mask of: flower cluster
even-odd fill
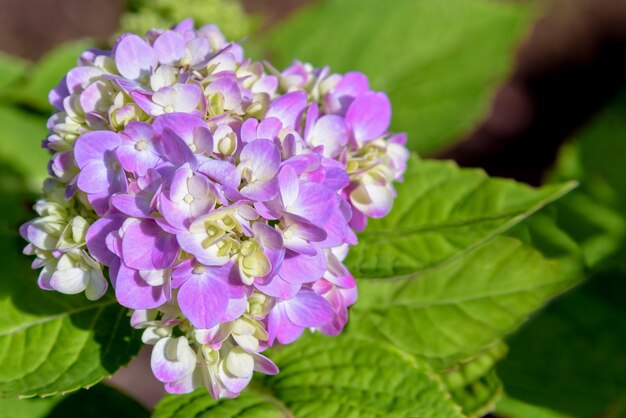
[[[152,30],[143,38],[129,33],[120,37],[111,51],[88,50],[49,96],[57,111],[49,120],[50,135],[43,144],[53,153],[43,198],[34,206],[40,216],[22,226],[21,234],[29,242],[25,253],[37,255],[33,268],[43,267],[39,287],[68,294],[85,293],[88,299],[98,299],[107,291],[107,272],[118,303],[133,310],[131,325],[144,329],[143,342],[153,345],[152,370],[170,393],[186,393],[203,384],[215,398],[237,396],[249,382],[254,370],[274,375],[279,369],[261,352],[276,343],[290,344],[309,328],[331,335],[339,334],[347,321],[348,307],[357,300],[355,280],[342,262],[368,217],[378,218],[388,214],[395,196],[393,182],[401,179],[408,158],[404,135],[388,133],[391,111],[387,95],[370,90],[367,78],[362,73],[334,74],[296,61],[281,73],[268,64],[244,59],[241,45],[227,42],[215,26],[210,25],[194,30],[192,21],[184,21],[169,31]]]

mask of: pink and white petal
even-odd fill
[[[394,192],[387,186],[372,184],[361,185],[350,193],[350,199],[352,204],[361,212],[369,217],[376,218],[381,218],[385,216],[390,212],[394,198]]]
[[[294,169],[290,165],[285,165],[281,170],[278,176],[278,180],[280,189],[281,198],[284,206],[288,207],[294,204],[297,200],[299,192],[299,180],[297,175]]]
[[[196,354],[189,345],[185,337],[180,337],[176,338],[163,338],[156,343],[153,349],[151,359],[151,366],[154,376],[162,382],[175,382],[192,373],[196,365]]]
[[[176,381],[172,382],[167,382],[163,385],[167,393],[174,394],[184,394],[193,392],[197,388],[202,385],[202,372],[198,366],[193,372],[187,375]]]

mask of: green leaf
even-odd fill
[[[57,47],[32,66],[27,78],[25,85],[20,91],[16,92],[16,99],[20,102],[37,110],[47,113],[53,110],[48,101],[48,94],[56,86],[69,70],[77,65],[78,58],[82,52],[93,46],[93,42],[86,40],[78,40],[65,43]]]
[[[470,417],[481,417],[486,413],[493,410],[495,404],[502,394],[502,385],[495,371],[495,364],[507,354],[507,347],[502,341],[498,342],[464,361],[456,363],[438,371],[447,389],[451,394],[456,403],[462,407],[464,413]]]
[[[0,399],[0,408],[7,417],[14,418],[107,418],[111,417],[122,418],[145,418],[149,417],[149,412],[137,402],[117,390],[105,385],[99,384],[88,390],[78,391],[66,396],[60,395],[48,398],[12,399]]]
[[[23,77],[29,65],[24,61],[16,57],[6,54],[0,52],[0,96],[4,96],[7,91],[15,89],[15,84]]]
[[[546,407],[572,417],[609,416],[613,417],[626,416],[626,355],[623,350],[626,345],[626,307],[622,301],[626,292],[626,272],[617,269],[600,273],[588,280],[586,284],[556,301],[509,340],[510,356],[497,367],[507,391],[514,398],[524,402]]]
[[[444,265],[474,249],[526,219],[546,205],[558,199],[574,187],[573,183],[554,185],[537,189],[509,180],[489,178],[481,169],[459,169],[453,162],[425,161],[413,157],[409,162],[404,182],[397,185],[398,197],[390,214],[383,219],[370,221],[365,232],[359,235],[359,245],[351,249],[346,263],[354,275],[360,279],[381,278],[413,278]]]
[[[42,148],[41,143],[47,135],[46,118],[12,107],[0,105],[0,163],[12,166],[28,179],[28,185],[31,190],[37,190],[41,188],[41,183],[47,175],[47,167],[50,156],[47,151]]]
[[[315,3],[280,24],[260,43],[251,45],[252,50],[264,50],[274,65],[281,67],[288,65],[294,57],[320,66],[329,65],[335,72],[362,71],[369,76],[373,87],[389,94],[393,107],[393,129],[407,132],[411,149],[426,154],[439,150],[468,133],[484,115],[491,101],[495,87],[509,71],[513,58],[513,50],[527,30],[536,14],[534,5],[529,3],[482,0],[394,0],[393,4],[376,0],[328,0]]]
[[[284,417],[312,418],[325,417],[408,417],[451,418],[463,416],[452,402],[435,375],[420,363],[374,344],[345,337],[332,338],[319,335],[306,335],[297,343],[274,350],[271,355],[281,370],[279,375],[260,379],[238,399],[213,401],[204,390],[181,396],[168,396],[157,405],[154,418],[182,418],[199,416],[220,418],[243,417],[273,418]]]
[[[19,224],[33,215],[24,209],[28,207],[28,198],[18,174],[12,173],[0,164],[0,173],[7,180],[0,182],[0,201],[8,203],[9,211],[3,207],[0,223],[0,262],[3,274],[0,284],[0,377],[0,398],[40,396],[62,393],[93,385],[127,363],[140,347],[139,334],[130,327],[126,309],[119,306],[110,294],[95,302],[87,300],[83,295],[70,296],[39,289],[36,283],[37,272],[30,269],[30,260],[20,252],[25,243],[17,234]]]
[[[380,280],[361,280],[359,284],[360,300],[351,310],[351,331],[366,338],[380,338],[402,350],[427,359],[439,368],[461,360],[495,342],[518,327],[530,314],[545,304],[548,300],[569,288],[581,278],[582,264],[578,253],[569,254],[576,248],[565,236],[553,237],[549,236],[531,236],[537,240],[552,240],[541,244],[549,251],[547,255],[515,238],[500,236],[438,269],[427,272],[417,277]],[[563,259],[551,258],[558,255],[563,250]],[[550,227],[550,222],[546,220],[544,227]]]

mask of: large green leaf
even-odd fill
[[[573,182],[536,189],[510,180],[489,178],[481,169],[459,169],[453,162],[424,161],[413,157],[409,162],[404,182],[397,186],[398,195],[391,213],[383,219],[370,221],[365,232],[359,235],[360,244],[350,250],[346,263],[354,275],[360,278],[413,278],[464,255],[524,220],[546,205],[562,196],[574,187]]]
[[[461,406],[465,414],[470,417],[481,417],[486,413],[493,410],[495,404],[502,394],[502,385],[495,371],[495,364],[507,354],[507,347],[503,342],[499,341],[469,358],[446,367],[437,371],[441,377],[447,389],[451,394],[455,402]]]
[[[508,358],[501,363],[498,369],[508,393],[517,400],[546,407],[572,417],[609,416],[613,417],[626,416],[626,355],[624,351],[626,344],[626,307],[623,302],[626,291],[626,273],[620,270],[610,270],[592,277],[585,285],[559,299],[510,339],[510,353]]]
[[[28,181],[28,186],[33,190],[38,190],[47,173],[47,167],[50,156],[47,151],[42,148],[41,144],[47,134],[46,118],[18,109],[20,108],[0,105],[0,163],[10,166],[19,171]]]
[[[415,279],[381,280],[360,281],[360,300],[352,310],[350,330],[366,337],[382,338],[403,350],[439,363],[447,364],[452,361],[458,361],[492,343],[513,330],[530,314],[542,306],[547,301],[570,287],[580,279],[579,270],[570,265],[546,257],[538,251],[516,239],[501,236],[493,239],[485,245],[437,270],[425,274]]]
[[[168,396],[157,406],[154,418],[214,417],[218,418],[245,417],[269,418],[290,417],[306,418],[331,417],[408,417],[451,418],[463,416],[432,372],[419,363],[371,343],[346,337],[332,338],[319,335],[307,335],[295,344],[274,350],[271,355],[281,370],[279,375],[260,379],[238,399],[213,401],[204,390],[182,396]]]
[[[88,390],[83,390],[67,395],[58,395],[53,397],[43,398],[15,399],[0,399],[0,409],[3,417],[12,418],[108,418],[112,417],[121,418],[145,418],[149,417],[149,412],[135,400],[108,386],[100,384]]]
[[[28,209],[28,196],[18,175],[0,165],[3,180],[0,184],[0,200],[5,202],[0,211],[0,264],[2,268],[2,279],[0,283],[0,398],[9,397],[44,395],[67,392],[82,387],[89,387],[116,371],[120,366],[126,364],[139,348],[138,335],[130,327],[126,309],[120,307],[110,294],[95,302],[89,301],[82,295],[70,296],[39,289],[36,283],[37,272],[30,269],[30,260],[20,252],[25,243],[17,234],[18,224],[33,215]]]
[[[357,70],[364,72],[370,77],[373,87],[389,93],[394,110],[392,127],[396,130],[409,132],[409,147],[422,153],[431,153],[442,148],[469,131],[485,113],[496,85],[509,70],[513,57],[513,51],[536,14],[533,4],[484,0],[395,0],[391,3],[377,0],[327,0],[316,2],[275,27],[268,37],[259,43],[250,45],[252,50],[263,50],[275,65],[283,67],[295,58],[311,62],[317,66],[330,65],[333,71],[344,72]]]

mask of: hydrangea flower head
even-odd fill
[[[144,38],[131,34],[121,35],[111,51],[87,50],[49,96],[56,110],[49,121],[50,134],[43,144],[53,154],[42,199],[34,205],[39,217],[22,226],[20,233],[29,243],[24,252],[37,256],[32,267],[42,269],[38,280],[41,288],[71,294],[84,292],[88,299],[100,298],[110,285],[119,303],[133,311],[131,325],[144,329],[143,342],[153,345],[152,370],[170,393],[187,393],[202,385],[216,398],[237,396],[249,382],[254,371],[273,375],[279,370],[262,352],[273,345],[293,343],[307,328],[331,335],[340,334],[348,318],[348,307],[357,301],[356,282],[342,262],[369,218],[381,218],[390,211],[395,195],[393,183],[402,179],[408,157],[404,135],[388,132],[392,109],[386,94],[371,90],[363,73],[334,74],[296,61],[282,73],[267,64],[245,59],[241,45],[227,42],[216,26],[208,25],[195,30],[191,21],[184,21],[170,30],[150,30]]]

